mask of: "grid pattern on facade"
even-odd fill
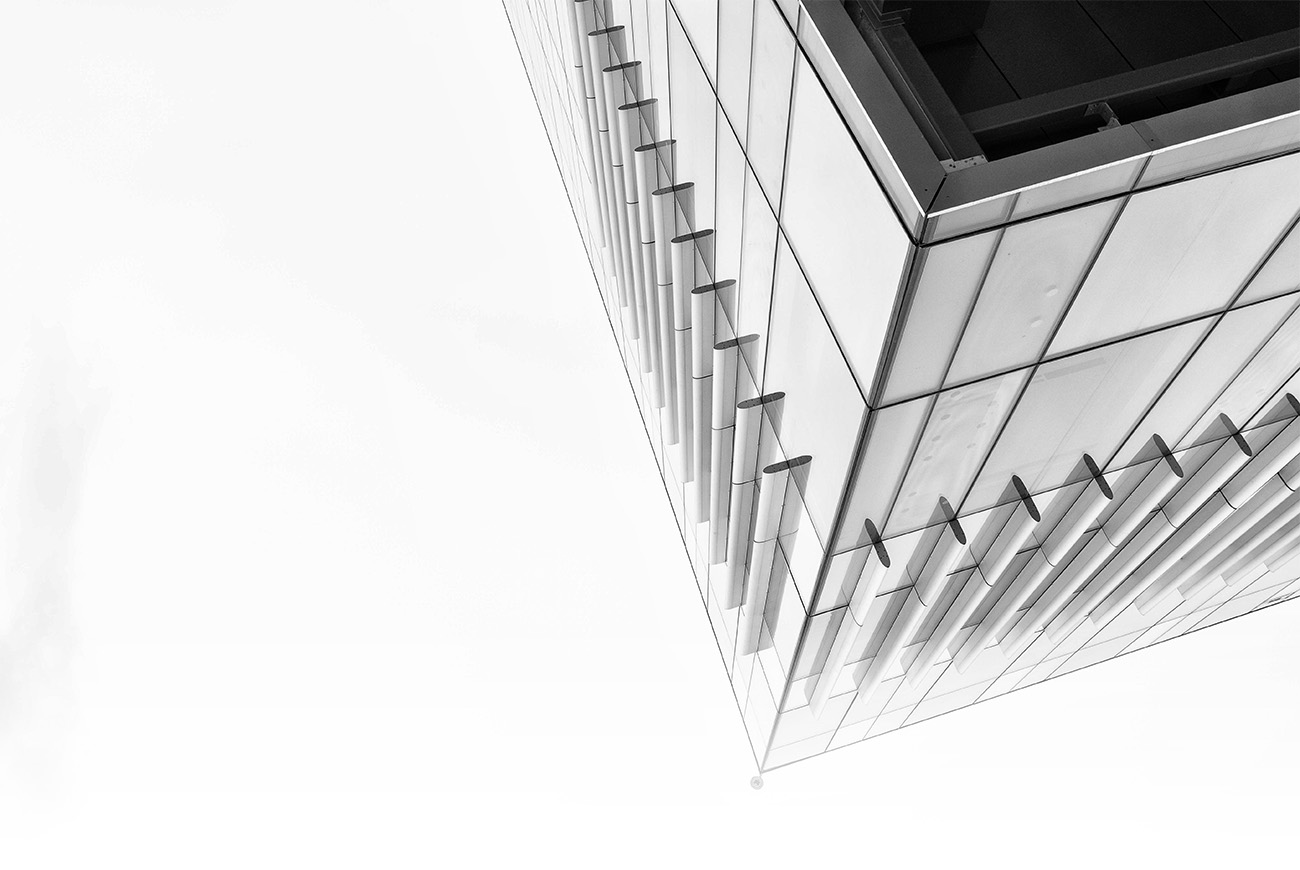
[[[1156,150],[1088,174],[915,223],[879,147],[851,110],[824,36],[798,2],[522,0],[505,4],[543,118],[759,764],[766,769],[901,727],[1289,598],[1300,569],[1285,546],[1231,582],[1215,573],[1182,598],[1171,592],[1153,607],[1128,606],[1049,638],[1050,620],[1089,587],[1081,585],[1001,652],[959,669],[955,660],[991,615],[1004,623],[984,640],[996,650],[1067,572],[1035,561],[1061,516],[1035,520],[988,578],[994,533],[1021,504],[1070,505],[1093,478],[1118,486],[1156,463],[1154,434],[1190,477],[1235,437],[1259,455],[1287,428],[1289,393],[1300,391],[1300,193],[1300,153],[1276,149],[1277,126],[1267,126],[1266,154],[1222,165],[1223,147]],[[887,668],[867,674],[918,585],[912,568],[952,521],[971,539],[942,575]],[[869,550],[880,546],[898,567],[853,607]],[[1104,533],[1104,513],[1082,526],[1059,562],[1066,566]],[[750,476],[716,471],[752,449]],[[1289,520],[1258,543],[1276,549],[1295,528]]]

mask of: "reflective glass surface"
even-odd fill
[[[718,29],[718,14],[719,0],[670,0],[699,56],[702,66],[710,80],[716,81]]]
[[[1238,375],[1214,402],[1211,408],[1191,430],[1193,436],[1204,430],[1219,413],[1225,414],[1239,426],[1251,419],[1266,405],[1277,392],[1278,384],[1290,378],[1300,367],[1300,309],[1289,314],[1286,320],[1251,358]]]
[[[754,0],[721,0],[718,11],[718,95],[724,112],[743,144],[747,131],[750,82],[750,66],[753,32]]]
[[[746,151],[762,185],[774,203],[779,201],[788,125],[790,97],[794,71],[795,47],[794,37],[771,0],[757,0],[754,15],[748,126]]]
[[[850,83],[813,21],[811,15],[802,15],[799,24],[799,42],[808,55],[826,87],[843,113],[846,121],[883,187],[887,190],[899,210],[903,220],[913,235],[918,235],[923,219],[919,202]]]
[[[968,314],[988,267],[989,259],[1000,237],[1000,232],[995,230],[926,247],[912,269],[920,272],[915,290],[906,310],[904,327],[892,360],[882,401],[888,403],[937,390],[941,386],[954,349],[966,323]]]
[[[1155,434],[1159,434],[1170,446],[1179,444],[1232,380],[1295,306],[1296,298],[1284,297],[1230,311],[1218,323],[1143,419],[1110,465],[1122,466],[1132,462]]]
[[[1129,201],[1051,345],[1053,354],[1223,307],[1232,298],[1300,208],[1300,189],[1294,181],[1300,174],[1300,153],[1258,163],[1135,194]]]
[[[1142,187],[1187,177],[1266,155],[1292,149],[1300,145],[1300,114],[1293,114],[1164,149],[1153,156],[1140,181]]]
[[[1019,219],[1098,200],[1131,189],[1147,159],[1143,156],[1133,158],[1066,177],[1020,191],[1011,214],[1011,219]]]
[[[717,280],[737,280],[740,275],[741,249],[743,241],[744,191],[746,167],[743,151],[722,114],[717,114],[717,149],[716,160],[717,190],[714,227],[716,231],[714,254]],[[729,317],[734,318],[735,310],[728,310]]]
[[[839,540],[834,547],[836,552],[858,544],[859,533],[865,521],[870,520],[878,525],[883,523],[914,447],[915,441],[933,402],[932,398],[926,397],[870,411],[865,447],[854,475],[849,482],[850,492]]]
[[[944,391],[938,395],[897,500],[882,531],[887,536],[917,528],[930,521],[939,498],[945,496],[955,507],[959,504],[1029,374],[1029,370],[1020,370]],[[1002,476],[999,492],[1006,484],[1011,474]]]
[[[764,382],[764,392],[783,391],[786,395],[779,438],[788,456],[810,455],[812,459],[805,497],[809,513],[823,540],[829,529],[866,406],[811,291],[784,238],[779,244],[775,286],[773,292],[770,342]]]
[[[744,224],[738,292],[739,298],[738,333],[758,335],[758,339],[742,348],[746,361],[756,378],[760,378],[766,355],[768,328],[777,236],[777,221],[752,171],[746,170],[744,201]]]
[[[1120,205],[1112,201],[1007,226],[993,255],[992,263],[946,379],[947,383],[956,383],[1008,368],[1036,363],[1060,316],[1074,292]]]
[[[1032,493],[1061,485],[1084,452],[1100,459],[1111,456],[1190,350],[1210,325],[1208,318],[1049,362],[1038,367],[981,473],[980,478],[962,508],[963,512],[988,506],[996,500],[1013,474],[1018,474]]]
[[[837,335],[864,391],[870,389],[910,244],[884,194],[816,76],[801,55],[799,61],[792,113],[789,159],[781,219],[790,240]]]
[[[1291,227],[1287,235],[1273,252],[1239,299],[1237,304],[1242,304],[1266,297],[1290,292],[1300,288],[1300,223]]]
[[[1286,390],[1300,390],[1300,187],[1300,155],[1261,156],[1300,141],[1300,118],[1283,119],[1050,180],[932,215],[925,244],[915,245],[902,226],[921,220],[883,191],[903,178],[855,94],[867,92],[836,61],[795,0],[612,0],[600,3],[601,24],[626,26],[628,61],[639,61],[661,122],[657,135],[678,140],[675,171],[657,183],[689,182],[692,225],[674,216],[671,233],[714,227],[714,279],[736,279],[719,298],[715,336],[745,333],[736,400],[779,389],[785,395],[758,424],[758,464],[805,454],[812,460],[785,493],[755,654],[737,654],[741,610],[725,608],[731,577],[725,565],[709,563],[715,537],[698,482],[685,483],[687,454],[650,398],[653,379],[619,300],[612,250],[597,241],[607,218],[583,110],[587,104],[567,40],[569,0],[506,0],[521,56],[603,293],[615,338],[758,761],[765,769],[861,739],[1277,602],[1300,571],[1299,557],[1281,575],[1265,564],[1234,588],[1220,580],[1186,602],[1171,599],[1145,615],[1130,607],[1106,624],[1086,620],[1056,644],[1036,625],[1024,625],[1028,644],[1018,655],[999,647],[968,656],[966,671],[952,666],[945,655],[915,683],[901,676],[953,602],[973,601],[983,581],[961,585],[978,557],[969,548],[1005,514],[1012,474],[1021,476],[1041,506],[1050,503],[1089,453],[1114,477],[1161,433],[1193,471],[1196,452],[1179,449],[1225,412],[1259,446],[1286,421],[1261,422]],[[1007,599],[1026,566],[1046,563],[1041,553],[1022,548],[947,647],[954,654],[1005,597],[1010,620],[987,632],[992,641],[1014,638],[1036,602],[1068,588],[1070,560],[1099,538],[1090,526],[1053,571]],[[914,576],[942,530],[939,497],[951,499],[968,534],[951,584],[911,623]],[[867,520],[879,527],[894,566],[879,574],[860,627],[843,618],[857,580],[847,567],[863,550]],[[972,176],[948,175],[948,201],[977,188]],[[854,690],[883,653],[879,687],[860,696]],[[839,630],[845,628],[843,666],[823,675]],[[901,648],[884,646],[891,630],[907,625]],[[821,546],[837,520],[839,539]]]
[[[715,169],[716,103],[712,90],[678,21],[671,15],[668,22],[672,120],[673,134],[678,143],[675,149],[675,182],[694,182],[696,226],[692,230],[709,228],[714,218],[715,198]]]

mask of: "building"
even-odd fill
[[[505,4],[760,770],[768,770],[1004,694],[1300,595],[1300,101],[1298,4],[834,0],[510,0]]]

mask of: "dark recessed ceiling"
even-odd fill
[[[983,152],[990,160],[1094,132],[1111,117],[1124,124],[1300,77],[1300,4],[1294,0],[1195,0],[1188,2],[1133,0],[849,0],[845,4],[872,49],[885,66],[943,157],[959,159]]]

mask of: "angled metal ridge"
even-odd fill
[[[1300,90],[1294,81],[1286,81],[1111,129],[949,173],[928,214],[932,218],[968,206],[992,202],[1012,194],[1023,193],[1057,182],[1122,164],[1143,156],[1160,154],[1171,149],[1274,123],[1285,127],[1278,154],[1300,147]]]
[[[887,71],[869,47],[843,3],[838,0],[805,0],[797,36],[801,49],[822,82],[913,241],[922,244],[1128,193],[1156,184],[1185,178],[1300,149],[1300,87],[1288,80],[998,159],[957,159],[937,149]],[[1192,166],[1186,174],[1145,171],[1147,160],[1166,151],[1271,124],[1263,153],[1258,146],[1239,156],[1228,154],[1204,167]],[[1294,51],[1294,30],[1205,53],[1209,57],[1240,65],[1262,62],[1248,55],[1260,48],[1269,57]],[[1029,210],[1016,206],[1014,196],[1057,184],[1067,191],[1059,203]],[[1184,58],[1166,65],[1184,78],[1211,74],[1194,68],[1193,58]],[[961,227],[951,231],[936,226],[937,220],[975,207]],[[996,116],[1000,106],[963,115],[975,132],[987,125],[981,118]],[[1142,85],[1148,69],[1138,69],[1131,80],[1116,76],[1129,89]],[[1082,87],[1100,88],[1116,84],[1107,78]],[[1037,98],[1047,105],[1058,93]]]

